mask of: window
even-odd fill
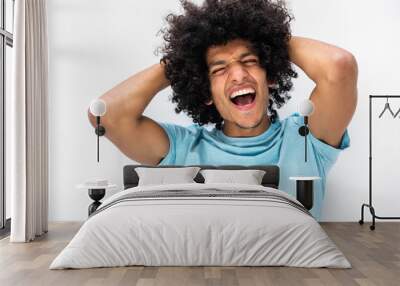
[[[14,10],[14,0],[0,0],[0,80],[0,237],[9,232],[11,211],[10,213],[10,194],[6,193],[5,182],[5,106],[6,102],[5,101],[6,96],[11,92],[11,76],[12,58]]]

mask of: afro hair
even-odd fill
[[[213,123],[217,129],[221,129],[223,120],[215,106],[204,104],[212,98],[211,93],[208,67],[206,60],[207,51],[209,47],[223,45],[234,39],[242,39],[250,42],[260,60],[260,64],[267,72],[268,80],[276,83],[277,88],[269,88],[270,98],[267,110],[273,123],[279,117],[274,107],[279,108],[291,98],[288,94],[292,87],[292,77],[297,77],[297,73],[293,69],[289,58],[288,45],[291,35],[289,22],[293,19],[282,1],[258,0],[206,0],[200,7],[188,1],[180,0],[184,11],[182,15],[169,14],[166,18],[168,26],[160,30],[165,44],[158,49],[162,54],[161,62],[165,64],[165,73],[172,86],[172,102],[177,104],[175,108],[176,113],[185,112],[192,118],[194,123],[201,125]]]

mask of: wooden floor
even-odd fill
[[[75,270],[48,270],[49,265],[55,257],[66,245],[80,227],[81,223],[51,223],[48,234],[31,243],[9,243],[9,237],[0,241],[0,286],[35,285],[71,286],[80,285],[135,285],[139,286],[158,285],[176,286],[183,285],[225,285],[229,286],[240,285],[297,285],[380,285],[385,286],[400,285],[400,222],[378,222],[377,226],[375,231],[370,231],[368,223],[361,226],[357,223],[325,223],[321,224],[331,238],[343,252],[354,268],[348,270],[338,269],[314,269],[283,267],[128,267]]]

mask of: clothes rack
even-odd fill
[[[376,213],[372,203],[372,100],[375,98],[400,98],[400,95],[369,95],[369,204],[364,203],[361,207],[361,220],[359,220],[359,224],[363,225],[364,221],[364,207],[368,207],[372,216],[372,224],[370,227],[371,231],[375,229],[375,219],[391,220],[396,219],[400,219],[400,217],[384,217],[376,215]],[[398,113],[397,111],[396,116]]]

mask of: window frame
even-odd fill
[[[0,71],[0,237],[7,235],[10,231],[11,218],[7,219],[6,216],[6,200],[5,177],[5,130],[6,124],[5,119],[5,115],[6,75],[6,50],[7,46],[13,49],[13,34],[6,30],[6,23],[7,17],[12,17],[14,20],[14,14],[15,0],[11,0],[13,5],[12,12],[13,15],[7,15],[6,6],[6,0],[0,0],[1,10],[0,33],[0,64],[1,62]],[[14,30],[14,27],[11,29]]]

